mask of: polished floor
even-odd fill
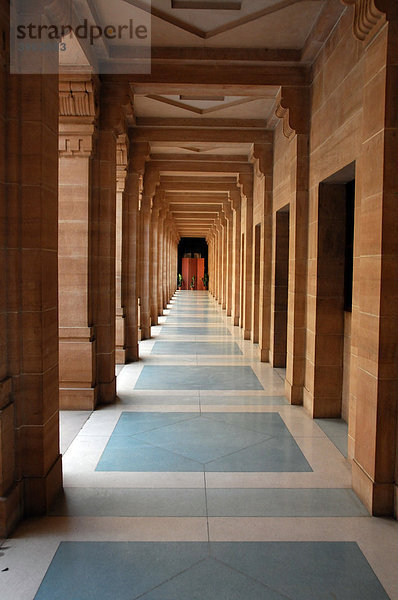
[[[352,491],[350,467],[347,456],[347,425],[338,420],[311,420],[301,408],[288,405],[284,396],[284,371],[259,362],[257,346],[247,342],[206,292],[178,292],[158,327],[153,328],[153,339],[141,342],[141,362],[118,368],[118,404],[91,413],[62,413],[61,418],[61,449],[63,457],[65,491],[46,518],[25,521],[11,539],[4,541],[0,550],[0,598],[4,600],[271,600],[398,600],[398,522],[372,518]]]

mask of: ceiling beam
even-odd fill
[[[247,155],[227,155],[229,154],[222,155],[200,154],[190,155],[192,154],[161,154],[155,153],[150,156],[152,161],[173,161],[196,162],[200,161],[205,162],[213,161],[216,162],[230,162],[247,163],[248,159]]]
[[[182,183],[183,185],[187,185],[191,184],[196,185],[199,183],[201,185],[200,189],[202,189],[202,184],[211,185],[213,184],[218,186],[223,185],[231,186],[236,185],[237,181],[236,177],[230,176],[222,177],[213,177],[209,176],[203,177],[196,175],[191,176],[187,175],[177,176],[173,175],[171,176],[162,176],[161,180],[161,184],[171,185],[176,185]]]
[[[273,132],[265,130],[247,130],[243,129],[239,130],[199,129],[194,129],[188,128],[184,129],[172,128],[168,129],[164,128],[141,128],[138,127],[130,129],[130,135],[133,142],[154,142],[161,141],[185,143],[187,142],[248,143],[260,143],[264,144],[273,142]]]
[[[189,211],[181,212],[170,209],[173,214],[175,219],[182,220],[190,220],[194,219],[207,220],[214,220],[216,217],[219,211],[208,212],[202,211],[204,212],[197,211],[193,212]]]
[[[194,86],[203,85],[207,86],[211,85],[250,86],[258,86],[260,81],[263,86],[295,86],[308,85],[310,81],[310,69],[308,65],[299,65],[271,64],[253,65],[229,64],[227,69],[225,65],[217,67],[211,64],[189,64],[168,62],[164,64],[154,62],[151,73],[145,74],[117,74],[104,76],[104,81],[129,81],[134,86],[151,83],[162,84],[174,84]],[[207,89],[207,93],[213,93],[213,90]],[[185,92],[180,86],[180,94]],[[190,89],[189,94],[197,93]]]
[[[222,173],[253,173],[253,166],[248,163],[224,163],[203,161],[193,162],[158,161],[152,161],[151,164],[161,172],[193,172]]]
[[[185,61],[218,62],[234,62],[239,61],[259,63],[260,62],[269,62],[273,63],[278,62],[299,62],[301,58],[301,51],[296,49],[246,48],[200,47],[155,47],[151,47],[151,57],[152,63],[159,63],[165,61],[172,61],[180,64]],[[140,50],[143,58],[147,58],[148,52],[146,48],[141,49],[129,46],[113,46],[110,50],[110,57],[117,59],[135,59],[140,58]]]
[[[219,211],[222,210],[222,204],[216,204],[212,205],[208,204],[197,204],[199,205],[191,204],[180,204],[170,203],[169,207],[170,211],[176,214],[180,213],[184,214],[189,213],[204,213],[210,215],[218,214]]]
[[[232,188],[236,188],[236,180],[232,183],[220,183],[208,182],[204,180],[196,182],[180,181],[174,182],[163,182],[163,176],[162,178],[160,188],[170,194],[175,194],[178,198],[178,193],[181,193],[185,198],[187,194],[192,195],[193,191],[197,195],[198,199],[202,195],[211,192],[218,193],[216,194],[227,193]]]
[[[237,129],[241,128],[246,129],[266,129],[267,123],[265,119],[212,118],[175,118],[149,117],[136,117],[136,123],[137,127],[152,127],[156,128],[161,127],[175,128],[179,127],[188,128],[200,128]]]

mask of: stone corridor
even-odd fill
[[[151,339],[140,342],[141,362],[118,367],[118,403],[92,412],[61,412],[61,437],[65,490],[46,517],[26,520],[2,548],[0,586],[1,600],[106,600],[200,600],[398,600],[398,583],[395,572],[398,525],[397,521],[372,518],[351,489],[351,471],[347,456],[347,428],[342,420],[313,421],[301,407],[289,405],[284,395],[284,371],[260,362],[255,349],[207,292],[176,292]]]

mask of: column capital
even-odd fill
[[[101,84],[101,94],[100,98],[101,112],[100,118],[101,122],[101,128],[109,130],[113,130],[116,136],[127,132],[129,127],[135,125],[134,102],[130,87],[127,83],[115,82],[108,82]]]
[[[228,220],[231,220],[233,216],[233,214],[230,201],[224,201],[223,204],[223,211],[225,215]]]
[[[277,99],[275,114],[276,117],[283,120],[283,132],[286,138],[290,140],[294,138],[296,134],[308,134],[309,130],[310,116],[310,92],[308,87],[289,87],[283,86]]]
[[[148,197],[153,198],[160,180],[160,176],[159,171],[153,164],[149,163],[145,167],[144,182],[144,186],[143,195]]]
[[[130,153],[129,168],[130,172],[135,172],[143,175],[145,171],[145,166],[148,159],[150,155],[150,145],[145,142],[138,142],[140,143],[131,142],[130,136],[128,136],[130,148]]]
[[[117,171],[117,192],[124,192],[126,186],[126,182],[128,165],[128,159],[129,143],[127,135],[119,135],[117,142],[117,163],[116,167]]]
[[[99,80],[91,74],[81,75],[73,77],[60,76],[59,87],[59,153],[61,157],[70,157],[77,156],[90,158],[93,152],[99,113],[98,99],[99,89]]]
[[[253,198],[253,174],[244,174],[240,173],[238,177],[238,181],[241,188],[242,192],[247,199],[250,200]]]
[[[251,161],[253,164],[257,175],[266,175],[272,173],[273,167],[273,148],[271,144],[259,144],[255,143],[252,148],[251,155]]]
[[[378,31],[380,25],[384,24],[386,13],[388,19],[389,5],[388,0],[341,0],[343,5],[354,6],[353,32],[354,36],[360,41],[364,42],[373,38],[374,33]]]
[[[238,210],[241,206],[241,191],[237,188],[232,188],[230,192],[231,205],[234,210]]]

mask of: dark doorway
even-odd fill
[[[254,255],[254,292],[253,315],[253,342],[258,344],[259,340],[259,326],[260,304],[260,262],[261,240],[261,223],[255,226]]]
[[[318,228],[317,304],[318,310],[316,348],[317,355],[322,357],[329,370],[333,369],[334,396],[329,392],[332,416],[341,417],[348,422],[349,412],[351,361],[351,338],[353,295],[354,235],[355,196],[355,164],[353,163],[319,185]],[[317,382],[318,388],[323,384]],[[333,327],[328,326],[332,322]]]
[[[288,291],[289,269],[290,221],[290,208],[289,205],[279,210],[276,214],[276,240],[275,263],[274,315],[273,354],[272,365],[275,367],[286,368],[287,356],[287,334],[288,312]]]
[[[205,273],[208,273],[208,246],[205,238],[181,238],[178,249],[178,273],[182,273],[182,258],[203,258],[205,261]]]

